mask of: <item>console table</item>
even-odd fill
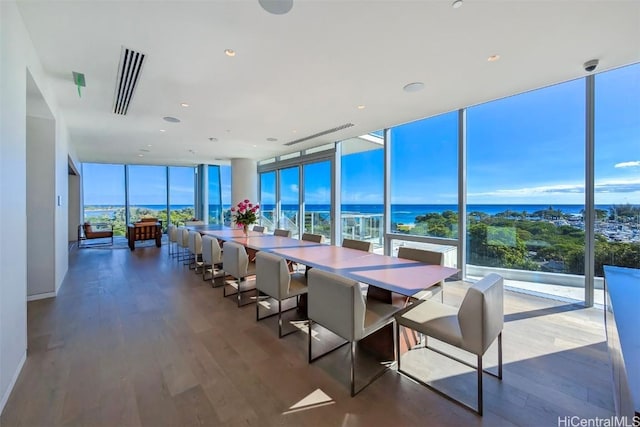
[[[629,421],[635,416],[640,416],[640,280],[640,269],[609,266],[604,266],[605,284],[605,326],[610,359],[613,373],[615,407],[617,416],[627,416]]]

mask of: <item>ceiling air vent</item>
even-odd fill
[[[113,112],[115,114],[126,115],[133,95],[138,82],[145,55],[122,46],[122,50],[118,69],[116,86],[115,90]]]
[[[283,145],[288,146],[294,145],[311,139],[333,133],[345,129],[355,126],[351,123],[347,123],[342,125],[341,125],[334,128],[330,129],[308,136],[288,142]]]

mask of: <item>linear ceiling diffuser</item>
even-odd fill
[[[126,115],[133,95],[138,82],[145,55],[139,52],[134,51],[123,46],[121,53],[120,61],[118,69],[116,85],[114,97],[114,102],[113,111],[115,114]]]
[[[322,136],[342,130],[353,126],[355,125],[351,123],[347,123],[342,125],[308,136],[292,141],[288,142],[283,145],[289,146],[303,142],[317,137]]]

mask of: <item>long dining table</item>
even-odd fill
[[[458,273],[457,269],[445,266],[425,264],[421,262],[347,248],[251,231],[245,235],[243,230],[217,225],[188,227],[203,234],[210,235],[222,241],[232,241],[244,245],[247,249],[255,251],[268,251],[294,262],[340,275],[344,277],[364,283],[370,286],[367,296],[390,301],[394,293],[409,297],[442,281]]]
[[[241,228],[232,228],[220,225],[200,225],[187,228],[216,238],[221,241],[232,241],[244,245],[248,252],[267,251],[308,267],[321,269],[368,285],[366,298],[379,300],[389,303],[398,303],[393,294],[401,296],[404,302],[419,291],[429,288],[458,273],[457,269],[439,265],[430,265],[421,262],[331,245],[272,235],[249,230],[246,235]],[[393,349],[394,342],[392,326],[390,325],[377,333],[377,338],[370,336],[361,341],[364,347],[389,360],[394,358]],[[306,300],[302,304],[306,306]]]

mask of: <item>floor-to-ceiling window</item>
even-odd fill
[[[259,224],[266,227],[267,231],[273,232],[276,227],[276,214],[277,216],[276,207],[276,171],[271,171],[260,174],[260,202],[261,204]]]
[[[280,200],[280,214],[278,224],[278,228],[283,229],[290,230],[292,237],[297,238],[299,233],[299,213],[300,207],[299,184],[299,166],[279,170],[280,182],[279,188]]]
[[[595,257],[594,264],[596,277],[603,277],[603,265],[610,265],[640,268],[640,63],[595,75],[595,192],[594,196],[596,212],[594,228],[595,238]],[[603,304],[602,280],[596,280],[595,303]]]
[[[535,291],[550,293],[564,293],[567,298],[580,299],[584,298],[584,271],[585,235],[582,215],[585,199],[585,82],[580,79],[486,103],[467,109],[467,276],[483,276],[489,271],[500,271],[512,286],[528,287]],[[534,273],[523,276],[514,271]],[[554,289],[555,285],[562,285],[562,289]]]
[[[153,217],[157,218],[163,222],[163,228],[166,228],[167,220],[167,169],[163,166],[129,165],[128,170],[129,217],[129,222],[135,222],[144,217]]]
[[[331,205],[332,193],[331,189],[332,183],[332,175],[331,161],[320,161],[303,165],[304,187],[303,185],[304,203],[304,221],[303,228],[304,232],[323,235],[329,244],[331,241]]]
[[[110,223],[114,228],[114,234],[118,236],[124,236],[126,231],[125,186],[125,165],[83,163],[82,168],[83,196],[84,200],[83,207],[84,222],[97,223]]]
[[[218,224],[222,223],[222,211],[223,209],[221,196],[220,167],[216,165],[217,166],[210,165],[207,172],[208,180],[208,220],[209,224]]]
[[[171,224],[180,224],[195,218],[195,167],[169,167],[169,201]]]
[[[383,222],[384,206],[384,140],[381,131],[359,137],[341,141],[341,188],[337,191],[341,191],[341,229],[343,238],[373,241],[376,252],[382,252],[384,241]]]
[[[227,165],[220,165],[220,187],[221,195],[222,213],[224,225],[231,226],[231,191],[232,181],[231,166]]]
[[[457,239],[458,235],[458,112],[452,112],[390,128],[390,210],[391,214],[390,233],[411,236],[421,236],[442,239]],[[419,242],[408,238],[394,237],[391,241],[392,254],[397,253],[398,247],[404,245],[446,252],[446,263],[451,266],[456,266],[456,247],[445,241]]]

